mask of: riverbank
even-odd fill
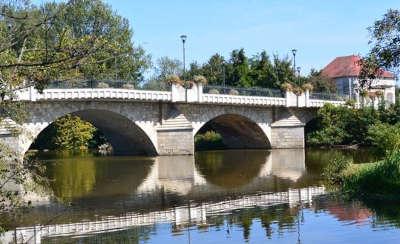
[[[352,198],[354,198],[388,200],[400,200],[400,151],[396,150],[388,154],[383,160],[374,163],[358,164],[354,164],[343,158],[333,160],[325,169],[324,175],[325,175],[330,183],[338,186],[341,191]]]

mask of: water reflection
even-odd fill
[[[38,225],[47,226],[47,232],[43,231],[43,242],[57,243],[65,241],[70,242],[69,237],[59,238],[49,237],[48,232],[66,230],[69,223],[75,223],[77,228],[92,228],[99,226],[105,227],[99,231],[86,232],[85,237],[73,237],[80,242],[128,242],[137,243],[149,240],[153,243],[182,242],[192,239],[201,242],[211,241],[215,243],[238,242],[262,242],[265,238],[281,240],[283,233],[287,242],[292,243],[300,238],[312,243],[323,241],[325,237],[312,232],[325,233],[324,225],[330,225],[331,230],[339,232],[347,230],[349,224],[361,226],[366,229],[363,233],[376,228],[384,229],[392,225],[400,225],[400,208],[395,204],[364,203],[355,201],[350,203],[336,197],[313,198],[322,193],[321,188],[311,187],[321,185],[320,174],[324,164],[338,153],[330,151],[278,150],[265,151],[253,150],[236,151],[200,152],[194,156],[155,157],[96,157],[88,155],[82,155],[70,157],[57,155],[40,155],[48,164],[47,176],[52,180],[50,187],[55,200],[45,205],[36,207],[17,217],[4,215],[0,217],[9,223],[9,228]],[[122,230],[117,229],[118,223],[131,223]],[[341,238],[331,237],[337,241],[346,242],[345,236]],[[114,221],[111,229],[105,224]],[[28,229],[26,233],[32,233],[32,229]],[[317,221],[324,221],[320,226]]]
[[[85,156],[57,159],[49,159],[48,176],[52,179],[51,186],[55,196],[59,199],[68,202],[101,200],[97,198],[112,198],[112,200],[120,200],[124,198],[131,198],[135,195],[152,194],[157,194],[161,191],[182,196],[190,195],[195,196],[197,192],[203,192],[205,188],[210,192],[219,192],[248,189],[256,187],[263,181],[274,179],[269,186],[276,185],[276,178],[290,185],[300,179],[305,173],[305,158],[304,150],[281,150],[265,151],[249,150],[247,151],[226,151],[204,152],[199,153],[195,156],[164,156],[153,158],[127,157],[101,157]],[[268,191],[274,191],[273,187],[269,187]]]

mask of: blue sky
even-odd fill
[[[390,8],[400,8],[400,0],[394,0],[276,0],[200,0],[196,1],[172,0],[105,0],[117,13],[129,19],[134,33],[133,42],[142,46],[152,56],[154,60],[162,56],[168,56],[181,59],[181,43],[179,37],[182,33],[188,35],[187,46],[187,61],[205,62],[213,53],[219,53],[228,58],[231,49],[244,48],[249,57],[265,49],[270,54],[289,55],[292,48],[298,48],[297,63],[306,74],[311,68],[321,69],[336,56],[356,54],[365,54],[368,50],[369,35],[367,29]],[[36,0],[35,3],[44,1]]]

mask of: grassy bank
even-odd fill
[[[399,149],[387,154],[384,160],[375,163],[361,164],[354,164],[343,158],[339,158],[334,160],[325,168],[324,173],[325,177],[333,184],[338,186],[344,193],[351,197],[373,199],[400,199],[400,153]]]

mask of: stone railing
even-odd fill
[[[171,101],[171,91],[158,91],[142,90],[130,89],[108,88],[98,88],[92,89],[88,88],[64,89],[46,89],[41,93],[31,87],[20,90],[18,90],[16,94],[19,100],[29,101],[50,100],[82,100],[111,99],[119,99],[123,100],[125,99],[142,100],[165,101]]]
[[[330,103],[336,105],[342,105],[346,102],[335,99],[324,100],[326,99],[312,99],[316,94],[310,96],[310,92],[307,91],[299,95],[294,94],[293,92],[287,91],[285,93],[269,90],[267,94],[265,89],[257,93],[254,89],[245,89],[247,93],[231,94],[218,94],[204,93],[202,84],[193,84],[192,88],[185,88],[179,85],[172,85],[170,91],[160,91],[133,89],[111,88],[90,88],[46,89],[41,93],[32,87],[24,88],[16,91],[16,100],[25,101],[74,100],[129,100],[152,101],[164,101],[186,103],[226,104],[237,105],[275,106],[288,107],[321,107],[326,103]],[[233,89],[224,87],[224,89]],[[266,96],[271,93],[272,91],[272,95]],[[261,95],[265,93],[265,97]],[[206,88],[210,91],[209,87]]]

